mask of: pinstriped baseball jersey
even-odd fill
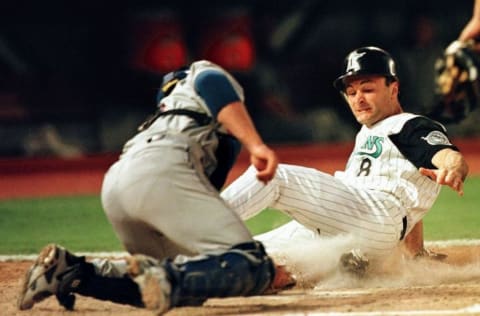
[[[407,211],[407,217],[409,223],[421,219],[432,206],[440,191],[440,185],[419,173],[417,166],[403,154],[401,144],[396,144],[389,136],[401,134],[406,122],[416,118],[425,120],[429,119],[408,113],[402,113],[385,119],[371,127],[363,126],[357,135],[354,149],[348,161],[345,172],[336,172],[335,176],[350,185],[371,190],[379,190],[392,195],[398,200]],[[438,124],[438,129],[424,131],[424,136],[411,136],[419,137],[418,141],[425,143],[418,146],[416,150],[423,151],[425,147],[436,146],[438,150],[447,147],[452,147],[445,134],[441,135],[443,127]],[[434,167],[430,164],[424,165],[418,165],[429,168]],[[407,231],[413,226],[409,224]],[[431,161],[432,154],[427,161]],[[432,121],[432,125],[437,124]]]
[[[432,205],[440,190],[439,185],[419,173],[418,166],[432,168],[431,160],[434,154],[444,148],[455,148],[448,140],[443,126],[424,117],[407,113],[403,113],[388,118],[369,128],[363,127],[358,133],[353,151],[344,172],[337,172],[332,176],[311,168],[281,164],[273,181],[266,185],[259,183],[256,178],[252,167],[223,191],[222,197],[235,208],[243,219],[254,215],[266,207],[273,207],[287,214],[314,234],[296,234],[302,236],[353,234],[361,248],[373,255],[381,255],[389,252],[398,242],[424,215]],[[270,236],[278,235],[280,231],[289,235],[292,226],[297,232],[302,229],[295,225],[286,225],[273,232]],[[275,241],[261,240],[268,244]]]

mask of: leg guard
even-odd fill
[[[164,261],[164,266],[172,286],[171,299],[171,307],[200,305],[210,297],[223,297],[257,295],[263,293],[273,280],[275,272],[273,262],[267,255],[263,246],[260,242],[253,241],[237,245],[225,252],[197,257],[190,261],[179,264],[169,261]]]

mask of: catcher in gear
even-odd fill
[[[277,291],[294,282],[283,267],[276,268],[261,243],[253,239],[248,229],[232,208],[221,199],[219,191],[236,158],[240,144],[244,145],[257,171],[256,178],[263,183],[268,183],[273,177],[278,164],[277,155],[264,142],[256,130],[244,104],[243,88],[229,73],[219,66],[208,61],[201,60],[166,76],[159,92],[157,112],[142,124],[138,133],[127,142],[118,161],[111,166],[104,178],[101,195],[103,208],[118,237],[128,252],[134,256],[119,260],[84,259],[55,244],[47,245],[41,252],[37,260],[26,274],[18,301],[18,309],[25,310],[53,294],[66,309],[73,309],[75,293],[103,300],[149,308],[160,314],[178,306],[200,305],[210,297],[249,296]]]

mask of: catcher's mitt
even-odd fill
[[[435,66],[435,104],[428,115],[433,118],[443,123],[456,123],[461,121],[472,111],[476,108],[480,99],[480,43],[472,40],[466,42],[454,41],[447,47],[442,56],[437,59]]]

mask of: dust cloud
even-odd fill
[[[399,247],[387,258],[371,260],[366,274],[362,277],[341,271],[339,261],[342,254],[351,250],[355,240],[347,236],[338,236],[338,237],[310,240],[297,240],[293,243],[286,240],[267,238],[264,242],[268,251],[277,263],[285,264],[297,279],[297,287],[303,288],[330,289],[350,288],[401,287],[423,286],[447,284],[480,280],[480,253],[470,261],[455,262],[455,255],[450,255],[444,262],[428,258],[412,259]]]

